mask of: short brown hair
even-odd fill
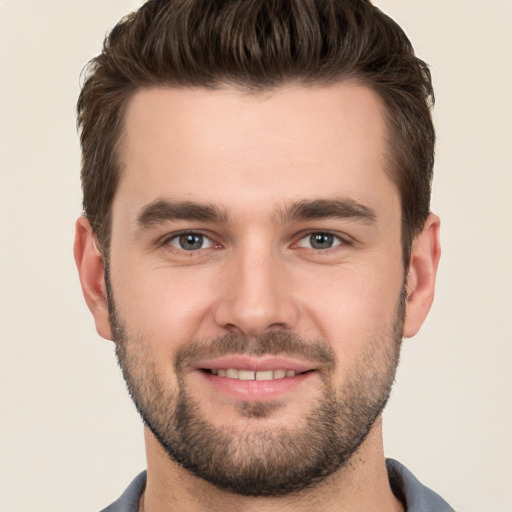
[[[136,91],[150,86],[185,86],[213,88],[228,84],[255,91],[277,87],[291,81],[306,85],[325,84],[350,79],[370,87],[378,94],[386,108],[390,167],[389,174],[399,190],[402,212],[402,238],[405,266],[409,264],[411,241],[421,230],[429,213],[435,137],[430,111],[434,98],[428,66],[415,56],[411,43],[403,31],[395,22],[367,0],[150,0],[137,11],[122,19],[106,38],[102,53],[90,61],[85,74],[86,78],[77,104],[78,126],[81,131],[83,206],[104,253],[108,253],[111,227],[111,205],[120,175],[119,151],[126,103]]]

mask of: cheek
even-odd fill
[[[178,384],[174,369],[175,354],[192,339],[200,336],[200,330],[206,309],[196,288],[174,276],[169,276],[167,270],[146,273],[128,274],[131,278],[112,280],[117,312],[125,327],[130,346],[128,353],[129,357],[139,361],[138,370],[133,370],[134,375],[139,371],[146,373],[148,366],[152,364],[152,372],[164,388],[177,392]]]
[[[380,332],[387,332],[394,324],[403,283],[401,266],[397,272],[390,269],[380,272],[354,265],[349,269],[332,269],[325,275],[316,275],[315,286],[309,286],[303,295],[309,298],[303,306],[308,313],[313,327],[317,326],[320,330],[318,334],[331,343],[340,360],[349,360],[365,348],[365,342]]]
[[[191,339],[201,335],[200,331],[211,302],[209,291],[204,285],[204,280],[197,273],[192,280],[189,273],[162,268],[155,268],[144,270],[124,274],[130,278],[118,278],[114,291],[120,314],[127,323],[131,332],[138,334],[144,338],[148,343],[157,344],[162,349],[171,342],[177,348]]]

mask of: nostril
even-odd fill
[[[295,329],[299,316],[299,309],[293,298],[289,296],[287,289],[284,285],[279,286],[275,283],[267,285],[265,293],[261,291],[263,284],[259,286],[259,292],[249,290],[245,289],[236,294],[219,295],[218,301],[213,312],[216,324],[226,331],[236,334],[241,334],[248,337],[259,336],[270,331]]]

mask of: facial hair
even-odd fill
[[[176,353],[173,366],[177,377],[177,389],[168,389],[157,370],[157,365],[148,347],[152,345],[142,336],[130,335],[127,324],[117,312],[112,292],[107,280],[110,322],[116,347],[116,354],[131,396],[142,418],[171,459],[194,475],[207,481],[220,489],[244,496],[283,496],[315,485],[344,466],[365,439],[388,400],[398,364],[405,311],[405,297],[402,291],[393,323],[365,340],[365,347],[353,369],[344,377],[342,386],[337,388],[333,384],[337,363],[335,355],[326,341],[305,339],[290,331],[277,331],[250,338],[231,333],[213,340],[192,340]],[[241,402],[238,407],[239,415],[247,418],[247,427],[242,431],[229,426],[217,427],[202,413],[200,405],[187,388],[186,369],[190,361],[224,356],[229,354],[298,356],[323,366],[321,398],[310,406],[310,413],[298,419],[295,424],[276,427],[265,426],[265,418],[271,417],[274,411],[283,405],[278,402]]]

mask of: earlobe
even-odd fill
[[[106,339],[112,340],[112,335],[109,322],[107,298],[105,283],[104,266],[103,258],[97,247],[97,241],[88,219],[82,216],[76,222],[74,249],[74,255],[85,300],[95,320],[96,328],[99,335]]]
[[[406,314],[404,325],[404,337],[412,337],[418,332],[428,313],[433,302],[437,270],[441,252],[440,247],[439,234],[440,220],[436,215],[430,214],[421,233],[415,238],[412,244],[410,262],[407,279],[407,291]]]

